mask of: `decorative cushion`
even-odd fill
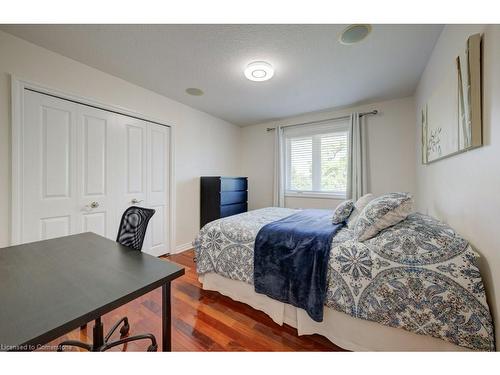
[[[369,202],[375,198],[374,194],[369,193],[364,195],[357,200],[354,205],[354,209],[349,217],[347,224],[347,227],[352,230],[353,230],[357,222],[358,218],[360,214]]]
[[[354,201],[352,200],[346,200],[338,205],[333,214],[332,223],[334,224],[338,224],[343,222],[347,220],[351,214],[354,208]]]
[[[359,216],[354,229],[354,234],[356,239],[361,242],[373,237],[382,230],[396,224],[405,219],[411,212],[413,203],[411,194],[407,193],[396,192],[383,195],[374,199],[368,203]]]

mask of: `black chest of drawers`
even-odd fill
[[[209,222],[221,218],[241,213],[247,211],[247,201],[248,195],[247,190],[248,186],[247,177],[241,177],[203,176],[200,181],[200,228]]]

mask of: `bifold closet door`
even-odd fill
[[[78,104],[25,90],[24,101],[24,110],[22,136],[22,174],[23,180],[21,206],[22,215],[21,222],[21,242],[29,242],[77,233],[80,229],[78,224],[79,214],[77,207],[77,121]]]
[[[112,141],[114,129],[114,114],[104,111],[30,91],[25,91],[23,136],[23,205],[22,242],[28,242],[90,231],[114,239],[118,225],[112,195],[113,190],[112,149]]]
[[[116,152],[116,146],[113,141],[118,130],[114,113],[79,104],[78,108],[77,135],[77,190],[78,232],[93,232],[111,239],[116,239],[119,222],[116,211],[114,198],[116,175],[113,156]]]
[[[156,211],[148,228],[146,239],[147,245],[151,253],[156,255],[165,254],[169,246],[169,228],[168,223],[169,217],[167,213],[169,209],[168,205],[169,189],[169,162],[170,128],[152,123],[148,123],[148,147],[147,154],[148,176],[148,206]]]
[[[117,152],[113,155],[115,159],[113,164],[115,168],[116,176],[116,183],[115,198],[117,205],[117,210],[122,214],[129,206],[140,206],[147,207],[147,122],[121,115],[116,115],[117,127],[117,132],[114,140]]]
[[[132,205],[152,208],[156,211],[149,224],[143,247],[143,251],[156,255],[161,255],[168,252],[169,242],[167,206],[169,190],[169,162],[168,158],[169,152],[169,128],[125,116],[117,115],[117,135],[114,140],[118,150],[114,155],[117,176],[117,209],[122,213]]]
[[[42,94],[25,89],[22,137],[22,153],[21,242],[28,242],[90,231],[115,240],[121,216],[126,209],[133,205],[154,208],[156,212],[149,225],[142,251],[157,255],[168,253],[169,245],[169,159],[170,131],[168,127]]]

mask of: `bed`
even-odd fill
[[[363,242],[355,241],[352,229],[343,226],[333,237],[328,261],[326,294],[322,322],[315,321],[302,309],[255,292],[254,287],[254,247],[256,236],[264,226],[295,214],[298,210],[270,207],[216,220],[203,227],[194,242],[197,272],[204,289],[216,291],[264,312],[280,325],[285,323],[297,328],[299,335],[319,333],[346,350],[395,350],[446,351],[467,350],[494,351],[495,347],[493,324],[477,262],[478,256],[466,241],[456,234],[451,228],[431,217],[418,213],[413,213],[399,223],[383,230],[376,236]]]

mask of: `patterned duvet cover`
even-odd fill
[[[376,236],[362,243],[355,241],[353,231],[345,227],[333,238],[327,277],[328,282],[326,306],[353,316],[416,333],[439,338],[470,349],[488,351],[495,349],[493,323],[486,300],[484,288],[477,264],[477,255],[465,240],[460,237],[448,226],[426,215],[415,213],[398,224],[384,230]],[[249,212],[214,221],[203,227],[194,242],[197,272],[201,274],[213,272],[231,279],[253,284],[253,249],[256,235],[262,226],[297,212],[297,210],[271,207]]]

